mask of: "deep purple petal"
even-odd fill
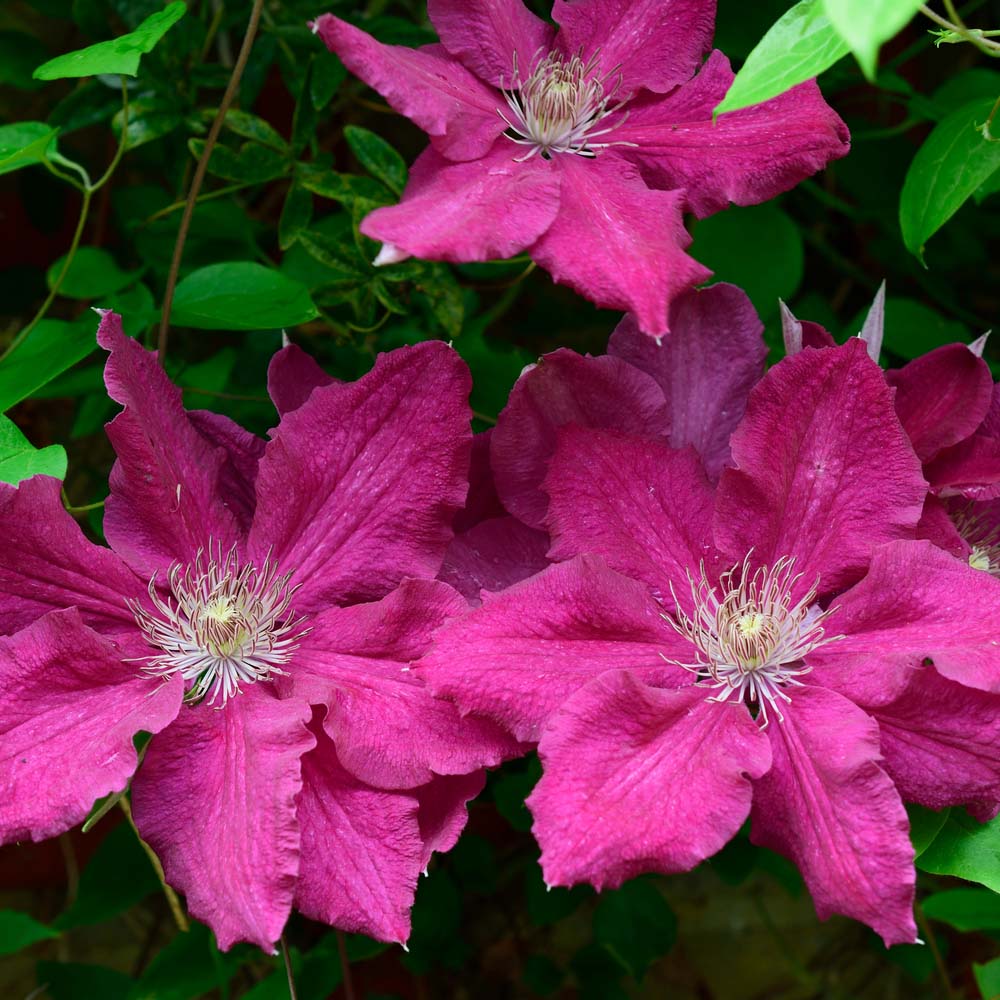
[[[369,600],[384,596],[406,576],[434,578],[452,536],[451,520],[464,501],[471,442],[468,369],[454,351],[441,342],[427,342],[380,355],[373,370],[355,383],[315,389],[304,405],[285,416],[267,446],[257,480],[258,510],[248,543],[251,556],[261,560],[269,552],[300,587],[294,605],[301,615],[347,600]]]
[[[490,462],[490,444],[493,428],[484,432],[475,434],[473,440],[469,474],[469,492],[463,509],[457,513],[453,521],[453,526],[456,533],[463,532],[485,520],[506,516],[507,512],[504,508],[498,496]]]
[[[961,495],[971,499],[982,500],[1000,498],[1000,437],[978,434],[944,450],[924,466],[924,472],[933,492],[941,496]]]
[[[268,393],[281,417],[303,405],[315,388],[333,384],[338,381],[327,374],[311,355],[293,343],[275,353],[269,364],[267,379]]]
[[[627,316],[618,326],[609,340],[608,353],[620,357],[652,376],[663,391],[670,414],[670,444],[677,449],[691,445],[698,451],[710,476],[715,480],[730,461],[729,439],[744,413],[749,392],[763,374],[767,348],[763,340],[763,325],[747,295],[735,286],[722,283],[681,295],[672,301],[669,320],[670,333],[659,343],[641,332],[633,316]]]
[[[542,849],[541,863],[547,884],[564,886],[587,881],[598,889],[615,886],[643,872],[671,873],[689,870],[730,841],[748,816],[751,802],[751,778],[760,778],[770,766],[770,744],[743,705],[710,703],[703,689],[691,686],[674,692],[647,686],[625,670],[603,674],[569,698],[551,718],[538,745],[544,773],[527,803],[534,817],[533,832]]]
[[[664,661],[690,655],[691,647],[662,618],[662,609],[642,584],[611,571],[598,557],[584,557],[553,566],[497,595],[484,595],[484,606],[440,630],[432,647],[416,668],[436,693],[455,700],[461,710],[495,719],[524,741],[536,741],[547,718],[569,696],[589,680],[609,670],[627,668],[650,681],[684,683],[691,675]]]
[[[279,700],[271,686],[253,685],[218,709],[203,703],[183,708],[172,725],[152,740],[132,786],[132,807],[137,829],[161,860],[167,882],[185,894],[189,911],[212,928],[223,951],[239,940],[251,942],[271,953],[291,910],[299,866],[299,829],[295,814],[295,800],[302,786],[300,759],[316,742],[306,727],[310,714],[308,706],[299,699]]]
[[[621,359],[610,357],[586,358],[564,348],[542,357],[538,364],[525,371],[516,383],[491,435],[490,457],[498,491],[506,509],[532,527],[543,528],[549,499],[541,488],[556,447],[557,429],[565,425],[600,428],[656,438],[665,436],[670,424],[662,391],[651,378]]]
[[[84,819],[97,799],[125,788],[138,762],[132,736],[141,731],[157,733],[172,722],[180,707],[183,690],[179,680],[163,681],[143,677],[135,663],[122,663],[123,657],[138,652],[124,637],[108,640],[86,627],[75,609],[49,613],[13,636],[0,638],[0,785],[5,790],[0,801],[0,842],[40,840],[62,833]]]
[[[713,123],[713,108],[723,99],[734,78],[727,58],[718,51],[712,53],[695,78],[665,97],[647,96],[629,103],[629,119],[608,138],[634,144],[618,148],[638,164],[646,181],[655,188],[684,190],[685,208],[702,217],[724,209],[728,204],[751,205],[766,201],[789,189],[849,151],[849,130],[824,100],[815,81],[806,82],[769,101],[721,116]]]
[[[770,771],[754,783],[751,840],[789,857],[797,864],[811,892],[820,920],[837,912],[870,925],[889,945],[916,941],[913,913],[915,874],[906,813],[891,780],[880,767],[878,724],[854,705],[834,692],[810,686],[792,690],[792,704],[783,707],[784,722],[772,721],[769,730],[774,760]]]
[[[751,393],[746,416],[731,441],[735,469],[725,470],[720,481],[715,519],[715,542],[736,561],[752,549],[759,563],[772,563],[782,557],[793,557],[804,588],[821,579],[821,591],[828,593],[856,579],[866,570],[872,546],[899,538],[913,537],[927,490],[920,466],[893,410],[891,393],[878,366],[868,358],[865,343],[855,339],[838,348],[804,351],[775,365]]]

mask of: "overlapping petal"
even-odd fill
[[[468,817],[467,805],[484,789],[486,778],[485,770],[468,774],[437,777],[427,784],[413,790],[419,801],[418,821],[424,845],[422,864],[425,869],[433,852],[447,852],[454,846],[466,824]]]
[[[294,344],[290,344],[274,354],[269,364],[267,378],[268,393],[281,417],[302,406],[315,388],[334,384],[337,380],[327,374],[311,355]]]

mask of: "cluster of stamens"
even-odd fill
[[[996,577],[1000,577],[1000,525],[981,512],[977,512],[974,504],[970,502],[964,507],[951,512],[951,518],[961,536],[970,546],[968,561],[970,567],[987,572]]]
[[[817,594],[815,585],[793,602],[793,594],[802,574],[794,574],[794,559],[784,557],[771,565],[751,570],[749,554],[744,561],[721,575],[717,587],[709,583],[703,563],[697,581],[689,574],[692,614],[685,614],[675,592],[676,615],[664,616],[678,632],[690,640],[700,653],[695,663],[676,663],[699,675],[699,683],[719,691],[708,700],[744,702],[757,709],[762,725],[767,726],[769,709],[783,722],[779,703],[792,701],[785,688],[803,685],[799,678],[812,669],[804,660],[811,651],[841,637],[825,635],[824,622],[830,612],[820,610],[815,603]]]
[[[500,86],[510,112],[498,108],[498,113],[509,128],[508,139],[530,148],[517,161],[521,163],[537,153],[548,159],[554,153],[569,153],[593,158],[597,151],[611,145],[633,145],[630,143],[592,141],[619,127],[627,118],[627,111],[614,122],[607,122],[608,118],[621,110],[627,100],[615,101],[623,79],[618,66],[602,77],[596,75],[600,52],[595,52],[585,63],[580,52],[568,59],[553,51],[545,55],[539,50],[534,57],[531,72],[525,80],[521,78],[515,53],[512,79],[509,87]]]
[[[288,612],[296,588],[289,588],[290,574],[278,576],[276,565],[268,555],[259,569],[249,562],[241,566],[235,545],[225,555],[210,543],[207,551],[199,549],[192,564],[173,564],[168,573],[169,597],[162,597],[154,574],[147,591],[155,612],[131,599],[128,604],[149,644],[162,652],[143,658],[145,674],[165,677],[179,672],[188,685],[186,700],[194,702],[207,697],[210,705],[221,697],[221,706],[241,691],[240,685],[270,680],[273,675],[286,673],[280,668],[287,663],[307,629],[302,627],[305,620]]]

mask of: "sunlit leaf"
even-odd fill
[[[40,449],[33,447],[13,422],[5,416],[0,416],[0,481],[14,485],[37,474],[49,475],[59,479],[65,478],[67,466],[67,456],[64,448],[59,445],[53,445]],[[0,926],[0,951],[3,946],[4,933]]]
[[[56,130],[44,123],[29,121],[0,126],[0,174],[4,174],[20,168],[40,162],[56,134]]]
[[[823,0],[823,6],[828,19],[853,52],[867,77],[873,79],[876,71],[878,50],[882,43],[893,37],[909,22],[920,6],[920,0]]]

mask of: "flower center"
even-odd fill
[[[791,700],[785,688],[802,685],[798,678],[812,669],[803,661],[809,652],[840,637],[826,637],[823,623],[830,612],[817,608],[815,586],[793,603],[793,591],[802,574],[794,574],[794,559],[785,558],[751,572],[749,554],[744,561],[721,575],[717,588],[708,581],[703,563],[699,579],[689,576],[693,613],[684,613],[674,592],[675,616],[664,616],[680,634],[689,639],[698,650],[696,663],[675,663],[699,675],[701,683],[718,691],[710,700],[745,702],[757,710],[764,726],[768,724],[768,710],[773,710],[780,721],[784,720],[777,702]]]
[[[521,79],[515,52],[513,72],[509,89],[500,84],[509,112],[498,108],[498,113],[510,129],[507,138],[530,149],[516,161],[521,162],[538,153],[549,159],[553,153],[570,153],[593,158],[597,151],[611,145],[633,145],[629,143],[593,142],[595,138],[605,135],[624,123],[628,116],[627,111],[616,121],[608,123],[606,119],[621,109],[626,101],[615,101],[621,84],[621,74],[617,68],[602,77],[595,76],[599,60],[598,51],[585,63],[579,53],[568,59],[552,51],[542,59],[540,49],[527,79]]]
[[[221,705],[241,691],[240,685],[270,680],[289,661],[300,640],[309,630],[302,627],[305,620],[288,612],[295,589],[288,586],[291,574],[276,576],[276,564],[267,556],[259,569],[250,562],[241,566],[235,545],[227,554],[209,544],[208,551],[199,550],[191,564],[174,563],[167,574],[170,596],[163,598],[158,591],[155,573],[147,589],[155,611],[150,611],[132,599],[127,602],[149,644],[162,652],[145,657],[144,673],[160,677],[179,673],[189,685],[186,700],[196,703],[208,695],[210,705],[221,697]]]
[[[1000,524],[993,524],[984,512],[977,512],[975,503],[969,502],[964,506],[950,512],[953,523],[961,536],[971,546],[968,561],[969,566],[1000,578]]]

